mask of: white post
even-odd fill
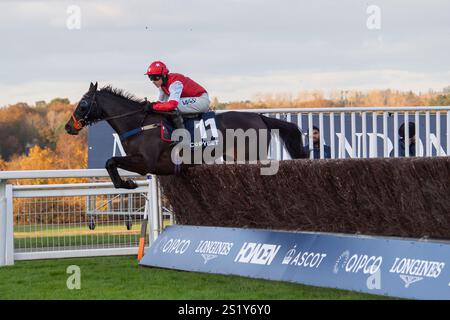
[[[332,159],[336,158],[335,153],[335,143],[334,120],[334,112],[331,112],[329,116],[330,120],[330,139],[331,157]]]
[[[151,221],[150,225],[151,231],[151,239],[152,243],[155,241],[159,234],[159,218],[158,201],[157,197],[158,193],[157,188],[157,178],[154,174],[151,177],[151,193],[150,198],[151,204],[150,202],[151,214]]]
[[[6,265],[14,265],[14,235],[13,222],[14,218],[13,213],[14,213],[13,208],[13,186],[9,183],[6,187],[6,244],[5,250],[6,254]]]
[[[419,155],[419,147],[421,143],[420,134],[420,115],[418,111],[416,112],[415,113],[415,129],[416,143],[415,141],[416,147],[416,157],[420,156]],[[422,155],[423,157],[423,154]]]
[[[372,112],[372,129],[373,135],[371,136],[373,140],[371,141],[370,142],[370,146],[372,150],[370,152],[370,156],[368,157],[378,157],[377,137],[378,130],[377,127],[377,114],[376,112]]]
[[[410,156],[409,151],[410,138],[409,137],[409,113],[407,112],[405,112],[404,117],[404,127],[405,151],[405,157],[409,157]],[[417,154],[417,149],[416,152]]]
[[[13,228],[12,195],[12,185],[7,185],[5,180],[0,180],[0,266],[10,265],[14,265],[14,249],[13,245],[14,241],[13,236]]]
[[[352,149],[351,156],[352,158],[356,158],[356,117],[355,112],[352,112],[351,115],[351,141]]]
[[[151,205],[150,206],[151,188],[151,176],[149,175],[147,175],[147,179],[148,185],[146,199],[145,203],[144,214],[142,223],[146,224],[145,228],[145,232],[147,228],[150,228],[148,223],[150,215],[150,211]],[[150,230],[148,233],[148,242],[149,246],[152,244],[151,240],[152,238]],[[141,235],[142,233],[143,235],[144,231],[141,230]]]
[[[431,150],[430,133],[430,111],[426,112],[426,124],[425,128],[426,134],[426,156],[431,156]]]
[[[158,213],[159,227],[159,231],[158,235],[161,233],[164,228],[163,221],[162,205],[161,194],[161,188],[158,178],[157,181],[157,197]]]
[[[345,147],[346,139],[345,132],[346,134],[345,117],[345,112],[341,112],[340,117],[341,135],[341,137],[339,145],[339,158],[346,158],[346,151]]]
[[[4,180],[0,180],[0,266],[2,266],[6,265],[6,236],[7,216],[6,193],[6,181]]]
[[[389,157],[388,148],[388,114],[387,112],[383,112],[383,157]]]
[[[367,114],[368,113],[364,112],[362,114],[362,157],[365,158],[367,157]]]
[[[325,144],[323,131],[324,129],[324,122],[323,113],[319,113],[319,121],[320,139],[320,159],[324,159],[324,144]]]
[[[309,113],[308,114],[308,136],[309,152],[309,157],[310,159],[314,159],[314,152],[313,133],[313,116],[311,112]]]
[[[287,153],[286,145],[287,144],[283,143],[283,160],[288,160],[292,159],[289,153],[288,151]],[[286,117],[286,121],[290,123],[292,122],[292,120],[291,113],[287,113]]]
[[[441,124],[440,117],[441,115],[439,111],[437,112],[436,113],[436,130],[437,146],[437,156],[441,156],[442,155],[441,142]]]
[[[398,157],[398,151],[399,146],[398,135],[398,127],[399,129],[398,122],[398,112],[394,112],[394,157]]]
[[[277,135],[275,135],[275,139],[274,139],[276,142],[275,148],[276,160],[282,160],[282,148],[283,148],[282,144],[281,135],[279,134]],[[281,117],[280,113],[276,113],[275,118],[280,120],[281,118]]]

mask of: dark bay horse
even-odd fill
[[[121,142],[127,156],[110,158],[106,163],[106,168],[116,188],[132,189],[138,187],[133,180],[123,180],[118,173],[118,168],[144,175],[148,174],[165,175],[175,174],[177,168],[171,159],[171,152],[175,145],[161,140],[159,124],[168,114],[144,111],[145,101],[137,99],[131,95],[107,86],[97,91],[97,84],[91,83],[88,92],[83,95],[72,116],[65,126],[66,132],[75,136],[83,127],[105,119],[119,135],[146,126],[153,129],[142,131]],[[292,159],[307,157],[302,145],[302,135],[299,129],[295,124],[268,117],[256,113],[231,111],[222,113],[216,115],[217,130],[221,132],[225,141],[227,129],[241,129],[245,131],[251,129],[279,130],[279,134]],[[236,150],[225,150],[223,154],[225,160],[235,159]],[[268,147],[272,135],[268,134],[265,141]],[[236,144],[230,144],[236,148]],[[228,146],[224,140],[223,144]]]

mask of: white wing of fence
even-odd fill
[[[103,169],[93,170],[66,170],[16,171],[0,172],[0,266],[14,264],[15,260],[39,259],[137,254],[141,223],[145,208],[148,208],[150,232],[148,244],[155,240],[162,228],[162,217],[156,177],[150,175],[148,180],[137,180],[139,187],[133,190],[115,189],[112,183],[108,182],[32,185],[12,185],[9,181],[19,179],[76,178],[109,178],[107,171]],[[120,170],[121,177],[140,177],[138,174]],[[145,205],[148,199],[151,205]]]

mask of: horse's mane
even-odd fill
[[[108,93],[117,97],[140,104],[144,103],[144,100],[136,97],[132,94],[121,89],[114,88],[110,85],[101,88],[99,91],[100,92]]]

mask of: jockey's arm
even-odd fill
[[[168,101],[168,99],[169,95],[167,95],[161,88],[159,89],[160,91],[158,99],[158,102],[164,102]]]
[[[169,94],[168,101],[166,102],[160,102],[156,103],[153,107],[154,110],[159,111],[166,111],[166,112],[175,110],[176,109],[181,98],[181,94],[183,90],[183,85],[180,81],[176,81],[170,85],[169,90],[170,96]]]

